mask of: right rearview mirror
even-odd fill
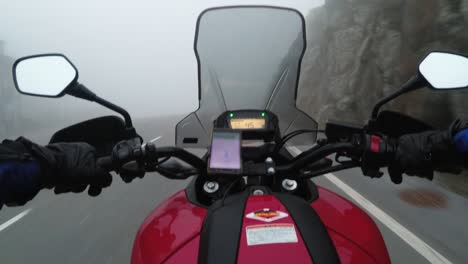
[[[468,88],[468,58],[462,55],[448,52],[431,52],[419,63],[419,74],[412,77],[406,83],[402,85],[400,89],[383,98],[376,103],[373,109],[370,122],[368,125],[370,131],[375,130],[376,123],[375,123],[381,107],[390,101],[404,94],[426,86],[439,90],[459,89]]]
[[[453,89],[468,88],[468,58],[461,55],[444,52],[432,52],[422,60],[419,66],[419,73],[429,84],[433,89]]]

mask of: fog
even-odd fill
[[[196,19],[201,11],[212,6],[243,4],[264,4],[286,6],[296,8],[305,14],[322,1],[295,1],[293,5],[287,1],[198,1],[179,1],[159,3],[147,0],[131,1],[117,1],[113,0],[95,1],[87,0],[74,2],[53,0],[35,1],[0,1],[0,13],[0,46],[0,66],[0,77],[4,84],[2,88],[7,91],[0,92],[3,99],[0,115],[3,129],[0,129],[0,137],[15,137],[19,134],[26,134],[24,123],[29,123],[28,130],[47,123],[47,127],[58,127],[111,112],[95,104],[67,96],[57,99],[34,98],[26,96],[19,96],[14,89],[11,77],[11,66],[14,60],[23,56],[41,53],[63,53],[75,64],[79,71],[79,81],[99,95],[127,109],[135,119],[163,116],[175,116],[179,119],[198,108],[197,66],[193,48]]]
[[[2,79],[11,78],[9,66],[17,58],[28,55],[42,53],[63,53],[77,66],[80,76],[79,81],[101,96],[127,109],[134,118],[168,115],[185,115],[198,108],[197,66],[193,48],[193,42],[197,16],[204,9],[214,6],[240,4],[264,4],[286,6],[298,9],[304,13],[323,1],[295,1],[293,5],[287,1],[218,1],[169,1],[162,3],[147,0],[131,1],[117,1],[113,0],[95,1],[90,0],[74,1],[45,0],[41,1],[12,1],[0,0],[0,39],[3,43],[2,68]],[[68,96],[59,99],[27,98],[21,97],[21,107],[15,107],[16,114],[23,116],[25,120],[32,119],[38,120],[42,116],[47,116],[47,120],[57,120],[78,121],[92,113],[93,117],[108,112],[99,106]],[[10,133],[3,132],[7,136],[14,136]],[[13,89],[10,82],[7,89]],[[3,109],[1,115],[8,114]]]
[[[458,40],[464,35],[459,13],[467,8],[450,7],[449,0],[438,1],[439,9],[427,8],[428,13],[438,11],[438,15],[428,14],[428,21],[412,20],[420,6],[403,1],[347,2],[327,0],[278,1],[178,1],[158,3],[149,0],[127,1],[118,0],[84,1],[74,2],[53,0],[33,1],[0,1],[0,138],[31,134],[44,126],[49,133],[58,128],[86,119],[111,113],[100,106],[68,96],[58,99],[35,98],[18,94],[13,87],[11,67],[15,59],[32,54],[56,52],[66,54],[80,71],[80,82],[99,95],[127,109],[134,119],[164,117],[171,120],[171,134],[175,123],[198,107],[197,63],[193,49],[193,42],[197,17],[202,10],[214,6],[248,4],[265,4],[292,7],[302,11],[307,21],[307,51],[304,57],[299,93],[299,106],[310,115],[323,123],[329,116],[361,120],[365,119],[377,98],[399,86],[416,68],[416,63],[429,49],[438,48],[464,52],[465,40]],[[426,114],[424,103],[413,103],[417,99],[403,101],[411,102],[405,111],[414,113],[419,107]],[[357,91],[363,95],[373,95],[360,104],[355,100]],[[363,59],[377,61],[367,66],[359,63]],[[422,33],[412,32],[420,28],[429,28]],[[364,80],[363,84],[355,81],[348,85],[353,79]],[[374,43],[368,48],[362,48],[367,43]],[[355,72],[356,65],[364,69]],[[367,51],[360,55],[359,50]]]

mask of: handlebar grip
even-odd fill
[[[108,156],[104,157],[98,158],[97,163],[98,166],[109,171],[111,171],[115,169],[114,166],[112,159],[110,156]]]
[[[372,177],[380,177],[384,174],[380,170],[380,168],[388,166],[392,161],[396,152],[397,145],[395,139],[392,139],[385,136],[369,135],[365,135],[364,138],[363,151],[361,161],[361,168],[364,175]]]

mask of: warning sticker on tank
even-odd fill
[[[293,224],[270,224],[266,225],[255,225],[246,227],[246,231],[247,245],[250,246],[269,244],[288,243],[297,243],[298,240],[295,228]]]
[[[280,211],[268,209],[269,208],[267,208],[253,212],[250,213],[245,216],[248,218],[253,219],[269,223],[280,219],[288,217],[288,214]]]

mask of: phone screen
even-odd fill
[[[241,147],[241,134],[238,132],[232,131],[214,131],[213,133],[211,149],[211,154],[210,161],[209,165],[210,169],[233,170],[241,170],[241,155],[240,151]]]

